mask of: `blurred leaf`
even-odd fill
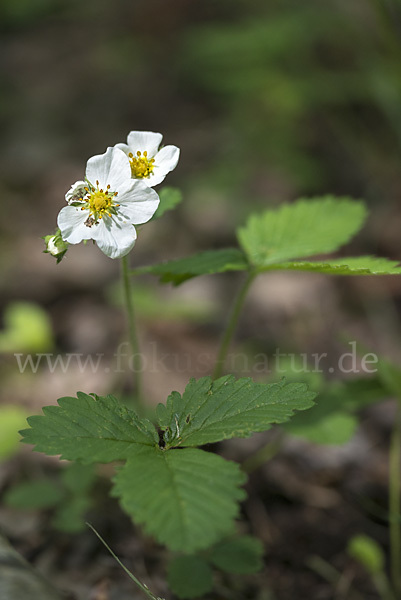
[[[173,209],[182,202],[182,193],[179,189],[170,187],[164,187],[158,192],[159,194],[160,202],[158,207],[152,218],[153,219],[159,218],[166,212]]]
[[[58,400],[59,406],[48,406],[43,408],[44,415],[36,415],[28,418],[29,429],[22,430],[23,442],[35,445],[35,450],[51,455],[62,454],[61,458],[69,460],[80,460],[85,463],[108,462],[125,459],[131,446],[138,444],[151,446],[158,443],[158,434],[150,422],[138,418],[135,412],[122,405],[117,399],[112,396],[94,398],[78,391],[77,398],[67,397]]]
[[[60,531],[71,533],[77,533],[86,529],[85,520],[85,515],[91,506],[91,502],[90,498],[86,496],[78,495],[64,500],[57,509],[52,521],[53,526]]]
[[[61,472],[61,480],[65,488],[75,495],[86,494],[93,484],[96,478],[95,470],[93,465],[86,465],[76,462],[70,465]]]
[[[191,278],[199,275],[219,273],[230,271],[245,270],[249,267],[244,254],[238,249],[220,249],[203,252],[184,258],[161,263],[147,267],[143,267],[135,270],[134,274],[148,273],[159,276],[162,283],[171,283],[178,285]]]
[[[375,540],[365,535],[357,535],[350,540],[348,546],[348,553],[355,559],[360,562],[369,573],[373,575],[383,572],[385,563],[385,558],[383,550]]]
[[[41,509],[52,508],[61,502],[64,496],[63,491],[49,480],[26,482],[12,487],[5,497],[6,504],[15,508],[32,510],[37,509]]]
[[[281,426],[288,433],[318,444],[342,444],[348,442],[353,436],[358,425],[358,418],[352,414],[372,403],[380,401],[386,396],[386,392],[378,377],[363,377],[342,381],[326,382],[320,372],[315,367],[305,364],[292,355],[291,360],[280,360],[280,377],[284,376],[287,381],[297,380],[302,377],[309,387],[318,393],[316,404],[308,411],[296,413],[291,419]]]
[[[20,436],[18,432],[26,423],[27,414],[25,410],[17,406],[11,406],[5,405],[0,407],[0,459],[6,458],[12,455],[18,451]]]
[[[205,548],[232,531],[238,511],[238,501],[244,499],[246,493],[239,487],[244,483],[245,477],[238,464],[225,460],[219,456],[199,449],[189,448],[164,451],[158,447],[137,446],[131,450],[131,457],[117,473],[112,494],[120,498],[121,505],[136,523],[142,524],[147,532],[172,550],[182,551],[190,553]]]
[[[212,572],[206,561],[197,556],[181,556],[173,559],[169,564],[167,578],[170,589],[180,598],[195,598],[204,595],[212,590],[213,583]]]
[[[358,419],[354,416],[345,412],[335,412],[335,408],[328,406],[324,397],[319,399],[315,407],[304,413],[297,414],[289,421],[282,426],[284,430],[292,435],[300,437],[317,444],[324,444],[339,445],[348,442],[353,436],[358,426]]]
[[[9,305],[5,310],[4,317],[5,330],[0,333],[0,352],[6,353],[23,352],[41,352],[47,350],[53,346],[53,339],[51,323],[47,314],[41,307],[35,304],[27,302],[16,302]]]
[[[245,226],[238,229],[238,239],[250,262],[257,267],[263,267],[284,262],[290,259],[300,258],[334,251],[347,242],[361,227],[367,215],[364,203],[346,198],[338,198],[327,196],[320,199],[300,200],[292,204],[285,204],[275,210],[269,210],[259,215],[253,213],[249,218]]]
[[[313,406],[314,392],[310,392],[305,384],[293,383],[262,384],[253,382],[250,378],[235,379],[231,374],[214,381],[209,376],[197,380],[191,379],[182,396],[177,392],[173,392],[167,400],[166,405],[158,404],[157,415],[160,427],[166,430],[164,436],[166,443],[171,446],[197,446],[237,437],[249,437],[252,433],[268,430],[273,423],[281,423],[291,418],[296,410],[304,410]]]
[[[135,307],[138,315],[149,319],[168,320],[185,320],[202,323],[208,320],[216,311],[216,304],[203,298],[202,299],[181,297],[165,295],[167,290],[147,284],[143,284],[136,280],[132,292]],[[124,307],[124,300],[122,286],[118,284],[110,286],[108,296],[111,303]]]
[[[389,394],[393,394],[401,399],[401,369],[397,366],[393,364],[388,361],[381,359],[378,365],[378,374],[382,383],[386,388]]]
[[[360,257],[355,257],[335,259],[330,259],[324,262],[298,262],[282,263],[276,266],[268,267],[268,269],[307,271],[338,275],[384,275],[401,274],[401,267],[399,261],[392,261],[384,258],[369,256],[362,256]]]
[[[214,546],[211,552],[210,557],[211,562],[220,569],[229,573],[246,574],[254,573],[260,570],[263,565],[262,559],[264,551],[262,542],[258,539],[252,536],[242,536],[229,540],[225,540]]]

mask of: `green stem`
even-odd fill
[[[132,352],[133,369],[134,373],[133,390],[133,395],[135,406],[139,410],[141,406],[142,390],[142,376],[141,372],[142,368],[142,364],[140,351],[136,328],[134,307],[129,269],[128,257],[124,256],[121,260],[121,270],[124,293],[124,297],[127,315],[129,335],[129,339]]]
[[[242,308],[250,286],[257,273],[253,271],[249,271],[245,280],[235,300],[227,326],[223,336],[212,376],[214,379],[218,379],[222,374],[228,350],[240,316]]]
[[[396,598],[401,598],[401,580],[400,576],[401,556],[401,531],[400,508],[401,493],[400,480],[401,458],[401,399],[398,398],[396,415],[390,442],[389,477],[389,516],[390,538],[391,578],[391,579]]]

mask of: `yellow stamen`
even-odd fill
[[[117,192],[110,192],[110,185],[108,185],[106,191],[99,189],[99,181],[96,182],[97,187],[90,186],[90,190],[83,200],[85,202],[85,206],[81,207],[81,210],[89,209],[90,213],[90,216],[85,224],[91,226],[101,219],[105,216],[112,217],[112,215],[118,205],[114,202],[114,198],[117,196]]]
[[[137,178],[146,178],[150,177],[153,173],[155,159],[153,158],[149,159],[147,151],[144,151],[143,154],[137,150],[135,158],[132,153],[128,154],[130,161],[132,177]]]

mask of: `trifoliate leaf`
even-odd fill
[[[61,454],[66,460],[80,460],[85,463],[100,462],[109,462],[126,458],[130,448],[135,444],[144,445],[153,445],[158,443],[158,434],[149,421],[139,419],[135,413],[120,403],[113,396],[101,397],[93,397],[78,391],[77,398],[67,397],[58,400],[59,406],[48,406],[43,408],[43,416],[32,416],[27,420],[31,428],[23,430],[21,434],[25,443],[34,444],[36,450],[51,455]]]
[[[283,263],[270,267],[266,267],[266,270],[285,270],[308,271],[338,275],[386,275],[401,274],[401,268],[398,261],[392,261],[384,258],[368,256],[355,257],[336,259],[332,259],[322,262],[295,262]]]
[[[173,260],[147,267],[136,269],[134,273],[139,274],[144,273],[148,273],[159,276],[162,283],[171,283],[178,285],[191,278],[199,275],[219,273],[230,271],[247,270],[249,266],[245,257],[242,251],[238,249],[221,249],[202,252],[182,259]]]
[[[157,209],[152,218],[153,219],[159,218],[166,212],[173,209],[182,202],[182,194],[180,190],[176,188],[170,187],[163,187],[159,192],[160,203]]]
[[[15,508],[31,510],[38,509],[44,509],[53,507],[61,502],[64,496],[63,490],[49,480],[25,482],[11,488],[6,495],[5,500],[6,504]]]
[[[338,198],[327,196],[319,199],[303,199],[291,204],[286,204],[275,210],[269,210],[262,214],[255,214],[251,215],[245,226],[238,230],[238,239],[251,264],[258,267],[262,267],[284,262],[293,259],[301,258],[334,251],[347,242],[361,228],[367,213],[364,203],[346,198]]]
[[[198,380],[192,379],[187,386],[182,396],[177,392],[173,392],[167,400],[166,409],[159,408],[157,414],[160,419],[159,425],[165,429],[165,441],[168,446],[197,446],[234,437],[249,437],[252,433],[268,430],[272,423],[281,423],[290,418],[295,410],[303,410],[311,407],[316,394],[309,391],[305,384],[280,382],[275,384],[254,383],[250,378],[235,379],[231,374],[213,382],[209,376]]]
[[[383,571],[385,562],[384,552],[377,542],[368,536],[360,534],[355,536],[349,541],[348,548],[348,553],[362,564],[368,572],[374,575]]]
[[[260,570],[263,565],[262,559],[263,555],[263,545],[260,540],[252,536],[243,536],[228,540],[224,540],[214,546],[209,557],[212,563],[220,569],[229,573],[246,574],[254,573]]]
[[[245,497],[245,492],[239,487],[244,483],[245,477],[236,463],[227,461],[217,455],[198,449],[189,448],[164,451],[156,447],[142,446],[132,447],[131,457],[116,475],[113,495],[119,497],[124,510],[138,523],[142,524],[148,533],[173,550],[190,553],[209,546],[225,535],[231,533],[238,510],[238,501]]]
[[[181,556],[173,559],[168,566],[168,573],[167,578],[170,589],[180,598],[197,598],[207,593],[212,590],[213,584],[212,571],[207,562],[199,556]]]

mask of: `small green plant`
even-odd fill
[[[5,503],[11,507],[24,510],[41,509],[49,509],[53,511],[52,523],[56,530],[71,533],[77,533],[85,529],[85,515],[92,506],[93,502],[91,496],[92,489],[95,479],[95,473],[92,466],[84,465],[77,462],[71,464],[61,472],[59,480],[55,481],[49,478],[24,482],[12,487],[5,496]]]
[[[77,396],[60,398],[57,406],[44,407],[43,414],[28,418],[30,428],[22,431],[23,441],[34,445],[36,450],[84,465],[119,461],[113,481],[112,495],[119,498],[122,507],[147,533],[176,553],[168,568],[168,582],[179,597],[190,598],[207,593],[212,587],[212,565],[225,572],[252,573],[261,567],[262,546],[250,536],[235,537],[240,502],[245,499],[245,474],[238,464],[209,451],[207,445],[233,438],[244,438],[295,418],[292,431],[313,437],[313,422],[329,420],[336,430],[347,424],[347,437],[354,431],[352,417],[338,401],[344,390],[337,390],[330,408],[313,407],[316,394],[303,383],[282,380],[276,383],[258,383],[249,378],[235,378],[232,374],[223,375],[226,358],[249,289],[255,278],[273,270],[309,271],[337,275],[401,274],[401,270],[396,261],[371,256],[322,259],[320,255],[335,251],[359,231],[367,215],[363,202],[330,196],[302,200],[250,216],[246,224],[237,231],[238,247],[204,252],[188,257],[130,270],[127,256],[137,239],[134,224],[142,224],[175,207],[181,200],[181,193],[171,188],[162,189],[159,197],[153,189],[177,164],[179,152],[173,145],[159,149],[162,135],[149,132],[130,132],[127,144],[121,144],[88,161],[84,181],[76,182],[66,196],[68,205],[59,213],[57,239],[63,242],[46,247],[58,261],[66,255],[69,245],[92,239],[108,257],[121,259],[123,288],[134,367],[132,406],[126,406],[115,397],[78,392]],[[145,419],[141,377],[140,351],[136,331],[131,277],[146,273],[159,276],[162,281],[179,285],[194,276],[244,270],[246,276],[234,302],[221,343],[212,377],[190,380],[182,395],[175,391]],[[301,417],[308,409],[312,416],[309,422]]]
[[[245,476],[238,465],[197,447],[235,437],[248,437],[254,432],[268,430],[273,423],[280,423],[290,418],[294,410],[303,410],[312,406],[315,394],[308,391],[305,384],[258,384],[249,379],[236,379],[229,375],[214,381],[209,377],[190,381],[183,395],[173,392],[165,404],[158,404],[153,420],[158,428],[149,420],[139,418],[133,410],[120,404],[116,398],[109,396],[105,398],[78,393],[77,398],[63,398],[58,401],[59,406],[44,407],[44,416],[32,416],[28,421],[31,428],[21,432],[26,443],[35,444],[36,450],[50,454],[60,454],[63,459],[87,463],[125,461],[125,465],[117,469],[112,494],[120,499],[122,506],[135,522],[143,525],[146,531],[172,550],[190,553],[206,548],[234,530],[234,521],[239,511],[239,502],[246,497],[241,487],[245,481]]]
[[[372,578],[378,592],[383,600],[396,600],[392,592],[390,583],[385,572],[385,557],[382,549],[371,537],[364,535],[357,535],[350,540],[348,546],[348,552],[350,556],[360,563]]]

